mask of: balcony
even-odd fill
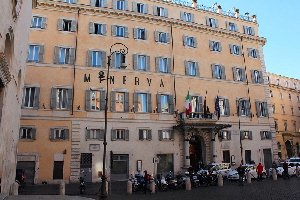
[[[214,113],[209,113],[206,115],[203,114],[205,113],[195,112],[191,112],[187,117],[185,112],[183,112],[178,114],[178,120],[206,120],[212,120],[210,121],[216,120],[216,117]]]

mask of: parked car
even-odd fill
[[[229,163],[212,163],[208,165],[204,167],[205,168],[199,171],[200,173],[205,172],[208,174],[213,173],[211,174],[216,174],[217,172],[221,173],[223,177],[227,177],[228,172],[231,170],[231,164]]]
[[[242,165],[242,166],[245,170],[246,173],[249,172],[251,173],[251,177],[256,179],[258,176],[257,171],[256,173],[256,169],[257,165],[253,164],[248,164],[246,165]],[[228,180],[238,180],[239,178],[239,176],[237,171],[236,169],[234,170],[229,171],[227,176]],[[263,178],[266,178],[266,171],[267,170],[263,169]],[[247,179],[247,176],[244,176],[245,180]]]
[[[296,166],[297,163],[299,167],[300,165],[300,157],[292,157],[294,158],[290,158],[287,162],[290,166],[291,163],[291,166]]]
[[[289,163],[291,164],[288,164],[288,174],[291,176],[296,175],[296,167],[293,163]],[[279,176],[283,176],[284,168],[283,170],[282,164],[284,163],[280,163],[281,166],[277,167],[277,175]],[[270,176],[272,176],[273,168],[270,168],[269,171]]]

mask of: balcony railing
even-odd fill
[[[183,112],[178,114],[178,119],[181,120],[189,119],[191,120],[195,119],[193,120],[216,120],[216,117],[214,113],[208,113],[205,117],[204,113],[197,112],[193,112],[189,113],[189,114],[187,117],[185,112]]]

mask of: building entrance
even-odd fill
[[[199,164],[200,160],[205,166],[207,164],[206,161],[205,157],[204,140],[201,136],[192,136],[190,140],[189,155],[190,153],[190,164],[193,169],[193,170],[198,171],[199,169]]]

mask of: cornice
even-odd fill
[[[281,90],[289,91],[297,93],[300,93],[300,91],[292,88],[288,88],[281,86],[273,84],[269,84],[269,87],[272,88],[278,89]]]
[[[217,28],[209,27],[205,25],[192,22],[187,22],[177,19],[172,18],[168,18],[147,14],[139,13],[131,11],[118,10],[107,8],[100,7],[96,7],[80,4],[72,4],[57,2],[38,2],[38,5],[36,9],[64,12],[74,13],[78,13],[86,15],[92,15],[110,18],[119,19],[123,19],[127,20],[147,23],[157,25],[161,25],[170,26],[181,29],[194,31],[222,37],[240,40],[242,37],[244,42],[255,43],[259,45],[265,45],[266,41],[266,38],[255,36],[248,35],[238,32],[234,32],[221,28]]]

